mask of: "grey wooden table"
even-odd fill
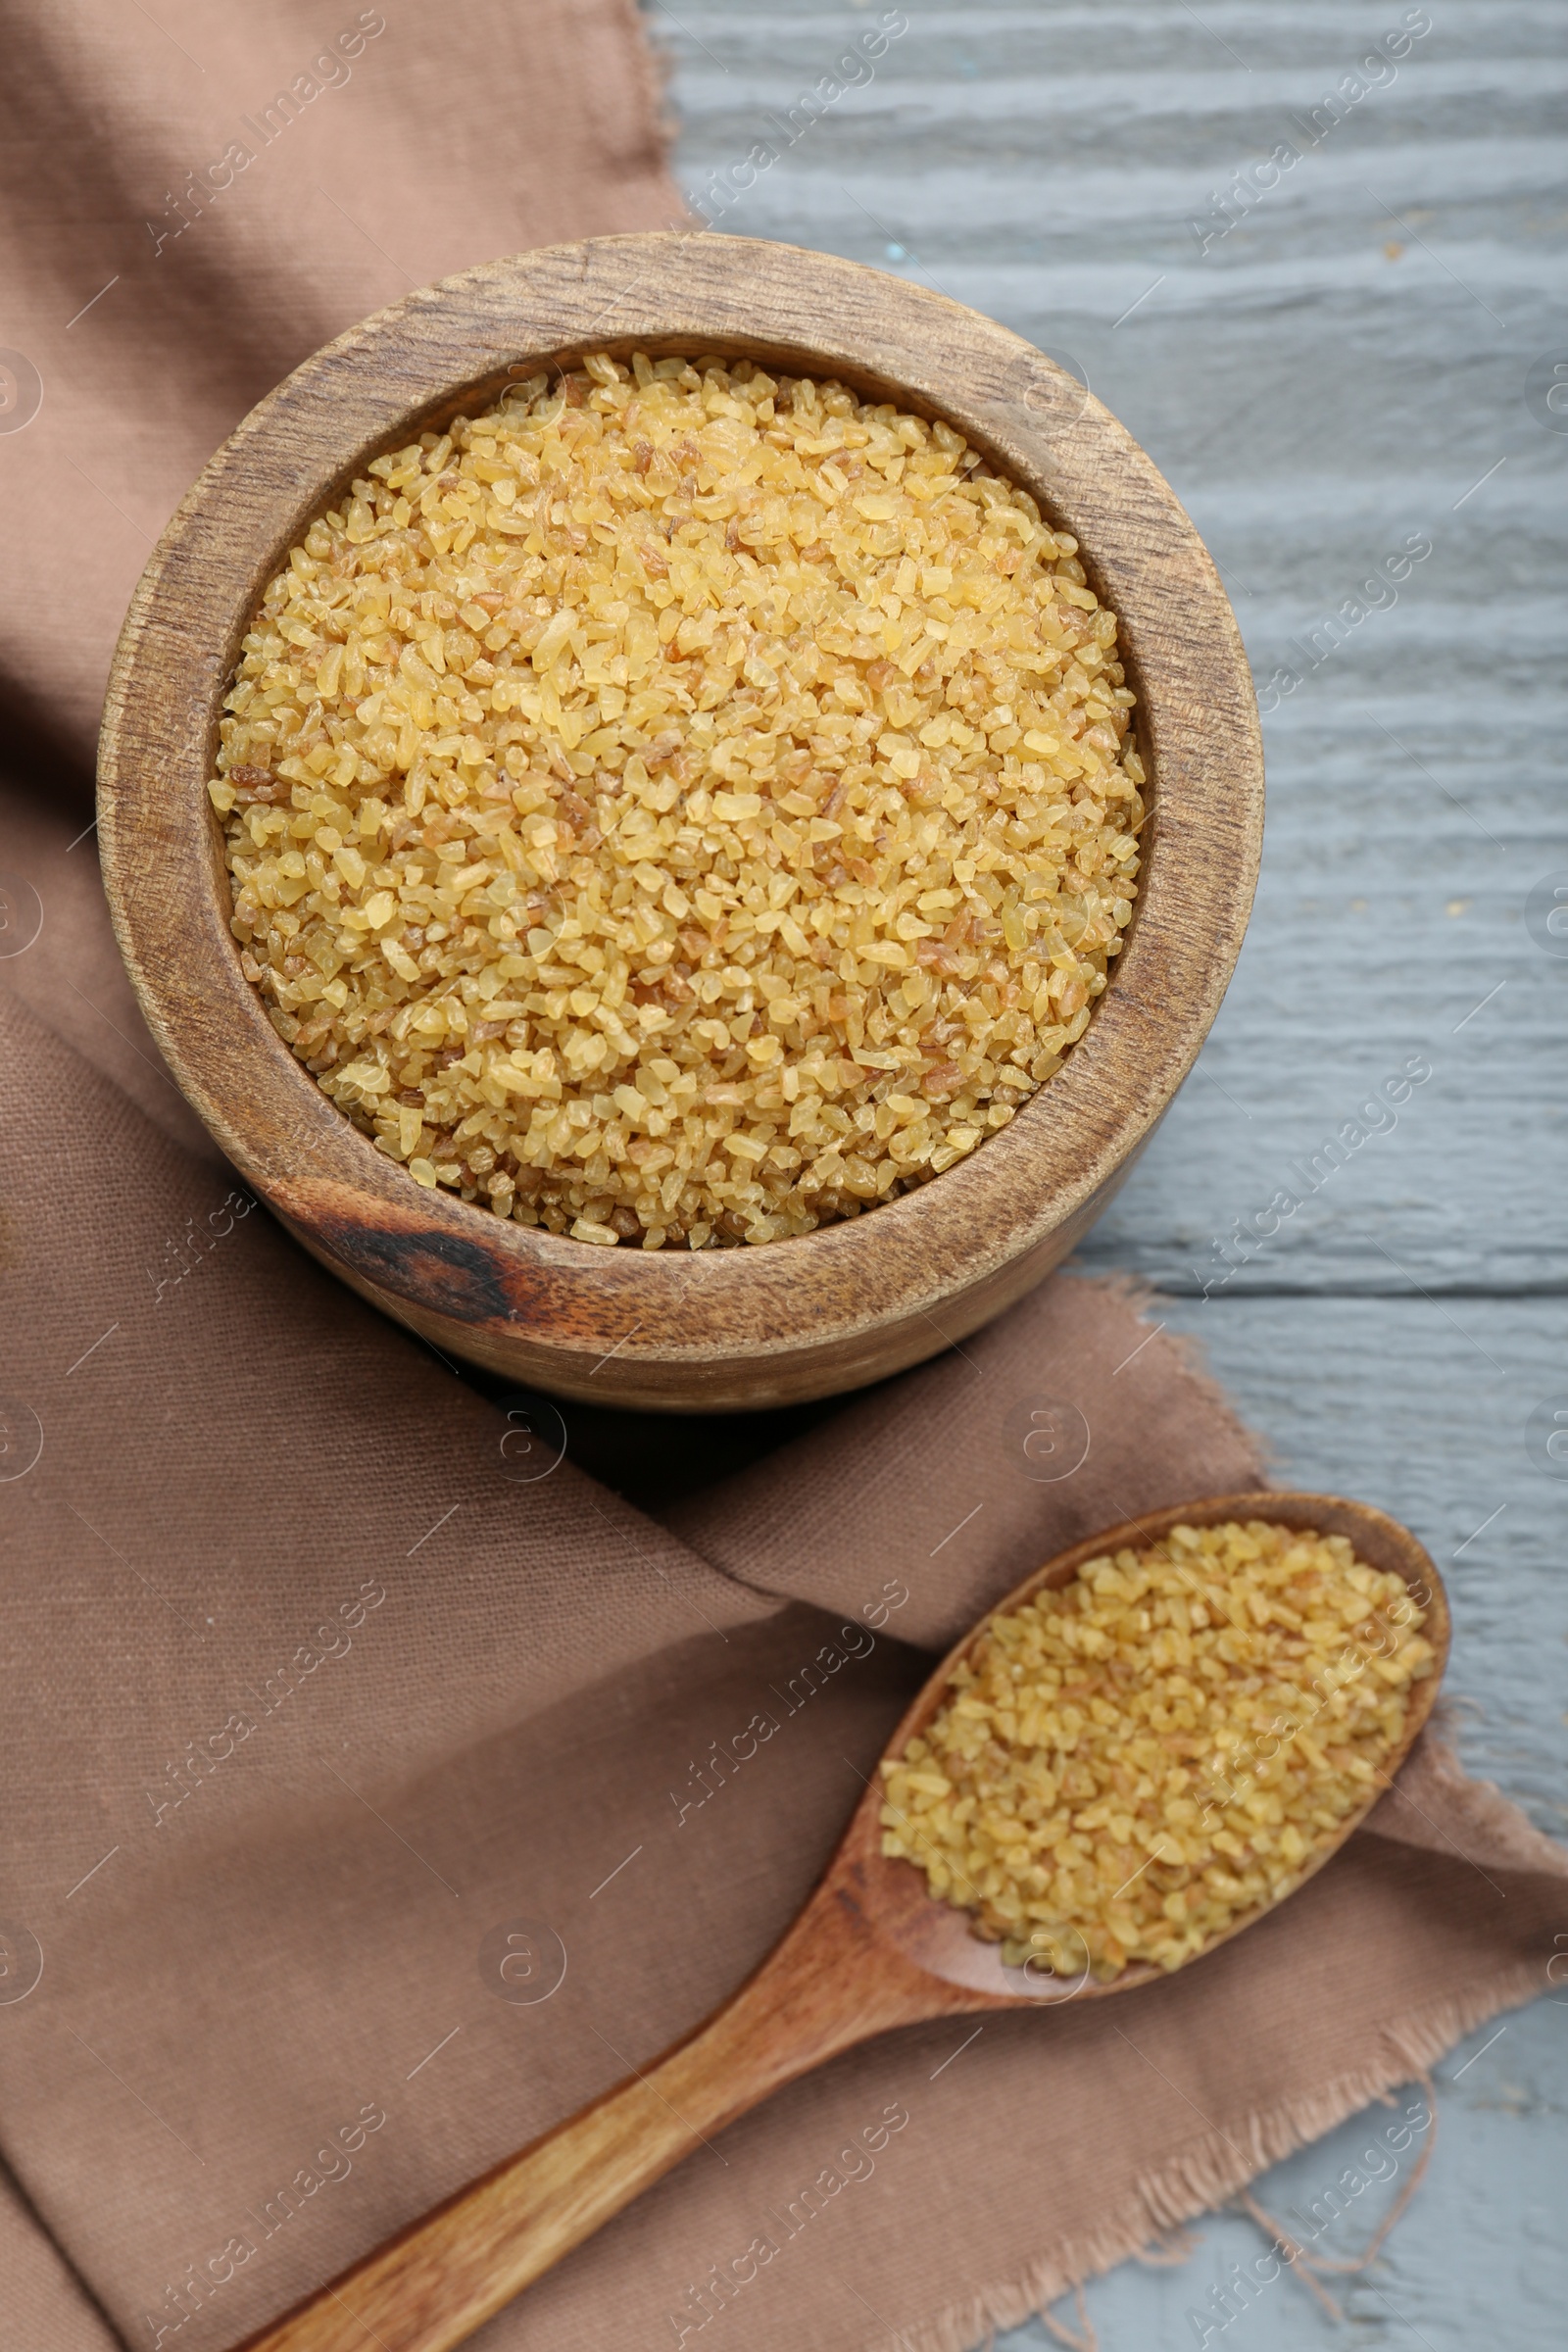
[[[1195,1335],[1292,1478],[1375,1498],[1416,1528],[1450,1580],[1464,1755],[1557,1836],[1568,1835],[1563,1642],[1568,1634],[1568,1439],[1548,1452],[1558,1406],[1568,1429],[1568,1199],[1562,1129],[1568,913],[1552,921],[1552,878],[1568,888],[1560,634],[1568,390],[1563,13],[1528,0],[1042,0],[815,9],[767,0],[647,0],[680,122],[677,173],[718,228],[802,242],[907,274],[993,315],[1076,368],[1154,457],[1198,521],[1229,584],[1266,710],[1270,818],[1256,915],[1234,986],[1197,1071],[1085,1257],[1156,1283],[1171,1326]],[[1568,1989],[1479,2033],[1440,2068],[1442,2137],[1425,2185],[1383,2256],[1342,2298],[1356,2342],[1534,2351],[1562,2343],[1567,2301]],[[1216,2217],[1181,2270],[1121,2269],[1088,2294],[1104,2352],[1200,2342],[1190,2314],[1257,2239],[1250,2223]],[[1225,2329],[1225,2344],[1306,2352],[1347,2338],[1293,2281]],[[1363,2136],[1355,2124],[1269,2175],[1259,2192],[1277,2210],[1331,2179]],[[1360,1103],[1414,1057],[1429,1070],[1392,1125],[1356,1120]],[[1300,1202],[1266,1241],[1255,1230],[1282,1190]],[[1014,2352],[1052,2340],[1038,2325],[1005,2339]]]

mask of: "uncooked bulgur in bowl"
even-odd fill
[[[501,404],[375,457],[269,583],[227,698],[210,797],[222,817],[242,967],[318,1086],[419,1183],[597,1246],[758,1246],[863,1212],[947,1170],[1009,1121],[1083,1034],[1132,915],[1146,803],[1114,616],[1087,585],[1076,544],[947,424],[750,362],[631,354],[527,381]]]
[[[1228,978],[1250,900],[1261,813],[1255,711],[1230,611],[1192,526],[1122,428],[1028,344],[920,288],[794,249],[684,236],[607,239],[493,265],[408,299],[306,364],[225,444],[167,533],[127,618],[106,712],[101,768],[105,860],[118,928],[148,1017],[188,1096],[271,1205],[337,1273],[441,1346],[557,1392],[669,1407],[755,1404],[850,1387],[959,1339],[1055,1263],[1102,1205],[1190,1065]]]

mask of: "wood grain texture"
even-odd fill
[[[938,285],[1079,367],[1171,480],[1222,570],[1259,683],[1404,531],[1429,528],[1435,549],[1401,593],[1264,719],[1270,811],[1257,903],[1232,988],[1194,1074],[1079,1257],[1097,1270],[1135,1269],[1172,1296],[1152,1312],[1196,1340],[1291,1482],[1368,1494],[1416,1529],[1445,1569],[1455,1616],[1451,1726],[1468,1769],[1494,1779],[1553,1836],[1568,1837],[1568,1733],[1562,1692],[1568,1485],[1544,1475],[1524,1442],[1531,1410],[1568,1386],[1562,1340],[1568,1261],[1568,962],[1544,955],[1523,919],[1531,887],[1568,862],[1561,759],[1568,682],[1558,652],[1568,546],[1559,527],[1568,450],[1525,406],[1525,373],[1541,353],[1568,354],[1562,18],[1540,0],[1446,0],[1389,86],[1372,93],[1206,256],[1188,227],[1239,169],[1266,156],[1405,13],[1403,0],[903,0],[909,30],[722,219],[724,228],[825,247]],[[1348,2329],[1287,2278],[1209,2349],[1328,2352],[1343,2344],[1557,2352],[1568,2294],[1568,2012],[1562,1991],[1477,2033],[1439,2070],[1443,2144],[1372,2274],[1333,2281]],[[760,0],[677,0],[648,15],[673,57],[680,184],[697,194],[795,106],[869,18]],[[1185,2266],[1124,2265],[1087,2287],[1089,2311],[1106,2352],[1199,2341],[1190,2316],[1264,2242],[1248,2219],[1211,2215]],[[1194,1269],[1413,1050],[1435,1068],[1393,1133],[1371,1142],[1207,1301]],[[1260,2178],[1254,2192],[1271,2212],[1311,2204],[1386,2120],[1377,2109]],[[1353,2256],[1377,2220],[1368,2195],[1324,2241],[1334,2257]],[[1011,2352],[1049,2352],[1040,2323],[999,2339]]]
[[[882,1783],[874,1773],[823,1879],[775,1951],[715,2016],[662,2058],[503,2164],[250,2339],[240,2352],[357,2352],[369,2332],[391,2352],[451,2352],[510,2301],[689,2154],[774,2090],[872,2034],[951,2014],[984,2013],[1126,1993],[1161,1979],[1157,1966],[1136,1962],[1108,1984],[1082,1974],[1060,1978],[1004,1966],[999,1947],[972,1935],[962,1913],[932,1897],[918,1868],[881,1853]],[[952,1648],[906,1710],[885,1751],[897,1756],[945,1702],[954,1671],[994,1621],[1048,1588],[1062,1587],[1104,1551],[1160,1541],[1179,1521],[1198,1526],[1254,1517],[1348,1539],[1367,1563],[1400,1576],[1426,1615],[1424,1631],[1435,1651],[1431,1675],[1411,1688],[1402,1737],[1367,1798],[1301,1871],[1302,1881],[1323,1866],[1380,1798],[1429,1717],[1447,1657],[1450,1622],[1441,1578],[1413,1535],[1377,1509],[1332,1496],[1271,1491],[1213,1497],[1145,1515],[1062,1551],[1003,1598]],[[1264,1905],[1236,1921],[1205,1952],[1243,1932],[1274,1906]]]
[[[256,410],[214,460],[159,544],[128,615],[108,695],[100,760],[101,853],[116,924],[149,1025],[190,1099],[229,1155],[322,1261],[439,1347],[557,1393],[662,1409],[734,1409],[835,1393],[921,1359],[1000,1311],[1076,1246],[1191,1068],[1228,982],[1250,906],[1261,833],[1261,757],[1250,681],[1225,592],[1188,519],[1158,473],[1112,416],[1029,343],[939,295],[836,259],[732,238],[670,234],[601,239],[485,266],[408,298],[317,355]],[[205,795],[221,700],[260,590],[303,528],[378,450],[493,396],[511,369],[593,349],[723,351],[828,373],[953,422],[1077,537],[1092,579],[1119,615],[1154,808],[1137,918],[1085,1040],[1005,1130],[943,1178],[853,1221],[759,1250],[610,1251],[500,1220],[445,1193],[424,1191],[342,1117],[281,1043],[238,967],[219,829]]]

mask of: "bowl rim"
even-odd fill
[[[1096,398],[1025,339],[942,295],[837,257],[703,230],[593,238],[484,263],[391,304],[312,356],[255,408],[214,457],[166,528],[133,596],[112,666],[99,748],[100,848],[115,927],[147,1023],[186,1095],[240,1172],[333,1270],[412,1319],[433,1312],[482,1340],[532,1339],[586,1376],[612,1353],[650,1366],[735,1363],[860,1346],[896,1324],[917,1327],[900,1360],[919,1360],[974,1327],[1004,1269],[1088,1222],[1187,1076],[1228,984],[1250,909],[1261,840],[1263,758],[1250,670],[1226,593],[1194,526],[1152,462]],[[206,791],[220,707],[261,591],[305,528],[398,433],[450,419],[519,374],[596,348],[747,355],[882,394],[954,425],[1076,539],[1091,581],[1117,612],[1152,808],[1135,919],[1085,1035],[1008,1125],[942,1175],[855,1218],[758,1249],[613,1250],[504,1220],[443,1190],[424,1191],[335,1106],[278,1036],[237,960],[220,827]]]

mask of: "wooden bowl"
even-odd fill
[[[1108,1200],[1191,1066],[1228,984],[1251,902],[1262,830],[1262,756],[1250,673],[1231,610],[1206,553],[1167,484],[1114,418],[1034,347],[993,322],[922,288],[824,255],[725,236],[678,233],[597,239],[490,263],[405,298],[310,359],[258,407],[215,457],[168,527],[132,599],[109,684],[100,749],[100,844],[114,922],[145,1015],[178,1082],[228,1156],[305,1247],[363,1295],[443,1349],[534,1387],[598,1402],[671,1410],[754,1408],[856,1388],[938,1352],[1009,1304],[1067,1254]],[[260,594],[314,516],[337,501],[373,454],[490,402],[510,379],[591,351],[748,355],[948,419],[1077,540],[1092,582],[1117,614],[1152,800],[1137,916],[1087,1032],[1052,1082],[965,1160],[906,1196],[798,1240],[717,1251],[609,1250],[502,1220],[443,1191],[423,1191],[331,1103],[278,1037],[239,965],[220,831],[208,798],[221,706]]]

